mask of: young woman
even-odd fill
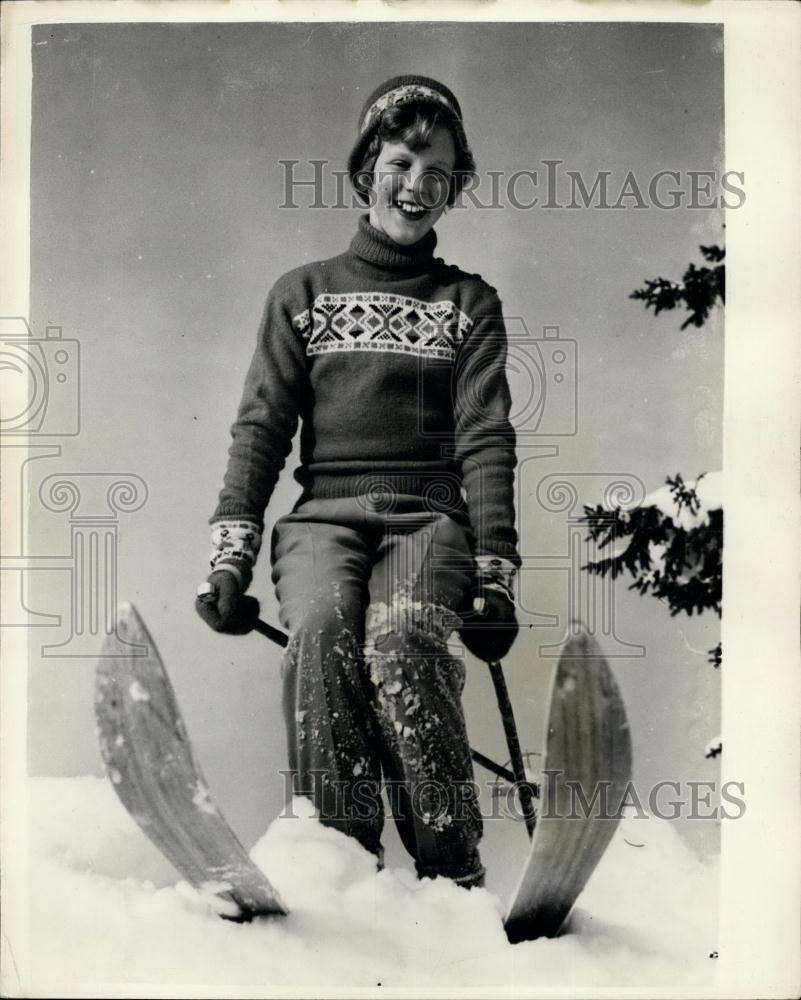
[[[348,167],[357,195],[368,207],[346,252],[282,275],[270,291],[232,436],[223,489],[213,516],[212,573],[199,591],[198,612],[218,631],[247,631],[243,600],[261,544],[263,515],[301,419],[301,464],[294,476],[304,489],[296,504],[272,529],[270,557],[282,623],[291,636],[282,665],[283,701],[295,790],[314,801],[322,821],[354,836],[381,861],[382,778],[402,839],[421,877],[446,876],[465,886],[482,885],[484,873],[478,852],[481,824],[461,700],[466,668],[446,643],[456,628],[470,650],[487,661],[505,656],[517,632],[512,585],[519,562],[514,505],[515,433],[508,420],[510,397],[505,373],[506,337],[499,295],[487,282],[435,257],[435,225],[474,173],[474,161],[466,139],[459,102],[448,88],[428,77],[404,76],[385,81],[366,101]]]

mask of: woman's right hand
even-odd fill
[[[244,594],[242,584],[237,575],[226,570],[216,570],[209,575],[207,583],[199,588],[195,606],[198,615],[216,632],[235,635],[242,635],[251,632],[259,616],[260,608],[258,600],[254,597]]]

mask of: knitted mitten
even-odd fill
[[[471,596],[473,614],[460,632],[460,638],[469,651],[485,662],[501,660],[509,651],[519,631],[514,600],[513,585],[516,569],[512,563],[499,557],[476,556],[477,571]]]
[[[206,580],[211,586],[211,591],[197,598],[195,604],[197,613],[213,630],[229,634],[244,634],[252,630],[259,615],[259,602],[253,597],[244,595],[252,579],[252,572],[261,544],[261,527],[257,522],[244,518],[218,520],[213,523],[212,538],[213,546],[210,561],[212,571]]]

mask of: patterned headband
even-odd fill
[[[453,104],[438,91],[421,84],[406,84],[393,89],[382,95],[370,106],[365,114],[361,130],[361,135],[368,131],[387,107],[393,106],[420,100],[430,101],[446,107],[458,120],[460,116]]]

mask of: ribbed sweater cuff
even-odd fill
[[[264,522],[263,517],[255,514],[252,508],[242,502],[231,500],[224,500],[219,503],[213,515],[212,515],[208,522],[211,526],[220,521],[236,519],[251,521],[258,527],[259,531],[263,533],[264,529]]]

